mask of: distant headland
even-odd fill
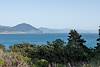
[[[66,33],[70,31],[70,29],[52,29],[43,27],[37,28],[29,24],[25,23],[21,23],[21,24],[16,25],[12,27],[8,26],[4,26],[0,25],[0,34],[38,34],[51,33]],[[80,33],[94,33],[95,32],[96,34],[96,31],[92,30],[79,30]]]

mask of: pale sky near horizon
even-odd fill
[[[97,29],[100,24],[100,0],[0,0],[0,25],[13,26],[17,24],[24,23],[32,24],[33,26],[38,27],[57,28],[61,29],[64,28],[68,28],[85,29]]]

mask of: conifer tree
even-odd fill
[[[95,61],[97,66],[100,66],[100,25],[99,27],[99,36],[97,40],[97,46],[95,48],[95,58],[93,58],[97,61]]]
[[[100,25],[99,27],[99,36],[97,40],[97,45],[96,50],[99,50],[100,53]]]
[[[75,30],[71,30],[68,37],[68,44],[66,45],[66,49],[65,53],[67,57],[66,58],[70,64],[71,66],[72,67],[76,67],[74,66],[78,67],[75,65],[79,63],[80,65],[81,63],[84,64],[82,63],[87,62],[88,55],[88,51],[89,49],[83,44],[86,42],[79,33]]]

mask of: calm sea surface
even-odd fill
[[[63,33],[61,34],[0,34],[0,44],[2,44],[6,46],[7,47],[8,47],[14,44],[21,43],[30,43],[34,44],[32,43],[39,44],[46,44],[47,41],[52,41],[56,39],[60,39],[59,38],[65,41],[66,43],[67,41],[68,36],[67,38],[68,34],[67,33]],[[96,46],[96,40],[98,37],[98,35],[96,34],[92,34],[88,33],[90,34],[81,34],[86,41],[87,41],[86,44],[88,47],[92,47]]]

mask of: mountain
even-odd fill
[[[0,33],[10,34],[19,33],[37,33],[35,34],[40,33],[38,34],[42,33],[42,31],[36,28],[29,24],[23,23],[22,24],[18,24],[18,25],[12,27],[6,26],[0,26]]]
[[[42,32],[40,30],[36,28],[29,24],[23,23],[21,24],[19,24],[11,28],[15,31],[26,32]]]
[[[3,32],[8,30],[9,32],[10,28],[9,26],[1,26],[0,24],[0,32]]]
[[[29,33],[34,34],[42,34],[45,33],[43,34],[48,33],[67,33],[71,30],[69,29],[53,29],[41,27],[40,28],[36,28],[33,26],[29,24],[23,23],[22,24],[18,24],[18,25],[12,27],[8,26],[1,26],[0,24],[0,34],[31,34]],[[79,30],[81,29],[77,30],[79,33],[96,33],[99,31],[95,30]]]

